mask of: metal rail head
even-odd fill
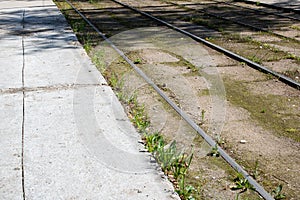
[[[109,43],[114,50],[116,50],[119,55],[141,76],[166,102],[185,120],[198,134],[202,136],[205,141],[211,146],[215,147],[217,143],[197,125],[186,113],[182,110],[167,96],[164,93],[143,71],[139,68],[119,49],[101,32],[79,11],[67,0],[64,0],[89,24],[104,40],[105,40]],[[264,199],[269,200],[274,200],[274,198],[246,172],[238,163],[225,152],[222,148],[218,146],[218,150],[220,154],[224,159],[227,162],[237,171],[241,173]],[[125,4],[119,2],[114,0],[111,0],[124,6]],[[126,5],[125,7],[130,7]]]

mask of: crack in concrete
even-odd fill
[[[23,200],[27,199],[26,198],[25,191],[25,181],[24,164],[24,136],[25,130],[24,132],[25,118],[25,92],[23,89],[22,94],[23,95],[22,102],[22,139],[22,148],[21,159],[22,177],[22,188]],[[24,73],[25,65],[25,56],[24,39],[25,35],[22,35],[22,51],[23,57],[22,74],[22,86],[24,89],[25,81]],[[21,22],[22,26],[22,30],[26,29],[25,28],[25,10],[23,10],[22,16],[22,20]]]
[[[26,106],[25,103],[26,103],[25,99],[28,92],[43,91],[67,90],[71,89],[75,89],[94,86],[94,87],[101,86],[109,86],[105,83],[89,84],[78,84],[74,83],[70,84],[60,84],[47,86],[29,87],[25,87],[25,69],[26,65],[25,60],[26,53],[25,52],[25,37],[35,32],[37,32],[37,30],[33,31],[29,31],[25,30],[25,8],[22,13],[21,28],[22,26],[21,30],[14,32],[21,37],[22,45],[22,87],[16,88],[8,88],[0,89],[0,95],[3,94],[12,94],[21,93],[22,95],[22,122],[21,127],[22,125],[21,136],[21,172],[22,196],[22,200],[26,200],[25,179],[25,168],[24,164],[25,158],[24,160],[25,152],[25,123],[26,115],[25,117],[26,109],[25,111]],[[47,29],[43,30],[38,30],[38,32],[41,32],[46,30]]]
[[[0,89],[0,95],[3,94],[9,94],[24,93],[42,91],[48,91],[63,90],[76,89],[81,88],[95,86],[93,87],[105,86],[109,86],[105,83],[93,84],[76,84],[72,83],[74,84],[61,84],[49,86],[30,87],[24,87],[24,86],[20,88],[14,88]]]

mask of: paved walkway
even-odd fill
[[[51,0],[32,1],[24,0],[8,0],[0,2],[0,138],[0,199],[52,199],[154,199],[179,199],[171,193],[172,187],[170,183],[162,178],[148,154],[140,152],[143,146],[138,144],[139,136],[129,122],[120,104],[102,76],[91,62],[63,17]]]

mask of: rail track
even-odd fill
[[[213,0],[212,3],[206,2],[208,3],[174,3],[174,1],[164,1],[171,4],[183,7],[203,14],[217,19],[222,20],[227,23],[229,22],[237,24],[251,29],[255,31],[264,32],[289,41],[299,43],[299,35],[300,31],[298,27],[299,25],[300,17],[288,16],[269,11],[261,10],[254,8],[245,7],[245,5],[237,5],[230,2],[221,1],[217,1]],[[286,23],[284,19],[289,19],[289,23],[293,24],[293,22],[298,23],[298,26],[282,27],[281,29],[280,25],[270,23],[269,15],[277,18],[271,20],[274,21]],[[286,32],[295,32],[295,36],[293,37],[286,35]],[[245,17],[244,13],[248,13]],[[246,16],[251,16],[251,18],[249,18]],[[235,7],[239,10],[234,9]],[[256,16],[255,19],[253,16]]]
[[[267,33],[282,38],[296,42],[300,42],[298,41],[300,40],[295,37],[290,37],[283,34],[277,31],[272,31],[272,30],[269,26],[268,22],[260,19],[265,17],[265,13],[263,13],[256,11],[252,9],[250,10],[245,8],[241,6],[238,7],[243,9],[241,10],[240,8],[238,12],[232,8],[236,7],[235,5],[222,2],[221,3],[216,5],[206,4],[207,5],[201,4],[202,5],[192,4],[194,5],[186,4],[180,4],[174,3],[171,1],[167,2],[169,3],[180,6],[184,6],[185,8],[193,10],[193,11],[202,13],[211,17],[214,17],[218,19],[237,24],[242,26],[247,27],[256,31],[266,32]],[[257,16],[256,20],[254,21],[246,17],[249,15],[252,17]],[[281,16],[273,15],[277,17],[277,21],[282,21],[282,17]],[[245,16],[244,12],[247,12],[247,16]],[[223,4],[225,5],[221,6],[219,4]]]
[[[83,14],[86,12],[80,12],[70,1],[66,0],[79,15],[106,41],[111,45],[114,50],[118,52],[123,59],[152,87],[192,128],[202,137],[203,137],[210,146],[215,147],[217,143],[204,131],[181,109],[166,95],[164,93],[159,86],[158,86],[131,60],[107,38],[105,34],[99,31],[99,29]],[[271,74],[276,77],[283,82],[299,90],[300,88],[300,84],[297,82],[283,75],[273,71],[250,60],[227,50],[204,39],[186,31],[179,28],[169,23],[155,17],[145,12],[144,12],[118,1],[111,0],[116,3],[132,10],[151,19],[188,36],[197,41],[203,43],[208,46],[216,50],[221,52],[230,57],[242,62],[246,63],[253,68],[257,69],[265,73]],[[244,176],[255,188],[258,193],[265,199],[273,199],[273,197],[259,184],[245,170],[220,147],[218,146],[218,150],[220,154],[230,165]]]
[[[123,3],[118,1],[112,0],[115,2],[121,5],[141,14],[166,26],[182,33],[192,38],[193,39],[206,45],[238,61],[246,63],[249,66],[268,74],[271,74],[276,77],[283,82],[295,88],[300,89],[300,83],[286,76],[269,69],[266,67],[256,63],[248,59],[233,52],[223,48],[208,41],[203,38],[202,38],[184,30],[154,16]]]
[[[296,17],[292,15],[288,15],[281,13],[278,12],[278,9],[269,9],[271,10],[261,9],[263,8],[267,8],[265,7],[260,6],[256,4],[255,3],[255,7],[248,7],[246,3],[240,2],[240,4],[235,3],[231,1],[223,1],[213,0],[213,2],[229,5],[246,10],[248,10],[257,13],[261,13],[270,15],[274,15],[282,18],[286,18],[297,21],[300,21],[300,16]]]
[[[295,9],[291,7],[285,7],[271,4],[263,3],[260,2],[259,5],[264,7],[273,9],[278,10],[280,10],[287,13],[293,13],[300,14],[300,10],[299,9]],[[257,2],[246,0],[233,0],[236,2],[241,2],[253,5],[256,5],[257,3]]]
[[[249,173],[244,170],[242,166],[241,166],[220,147],[216,145],[218,144],[206,133],[181,109],[167,96],[164,93],[142,70],[134,64],[134,62],[127,57],[124,52],[119,49],[95,26],[78,10],[73,6],[70,1],[66,0],[67,3],[89,24],[105,41],[109,43],[114,50],[117,51],[120,56],[139,74],[148,84],[152,86],[155,91],[178,113],[193,129],[199,133],[209,145],[213,147],[217,147],[218,151],[223,158],[236,170],[244,176],[255,189],[264,199],[268,200],[272,200],[273,198],[261,185],[257,183],[255,179],[250,176]],[[121,2],[113,1],[119,3]]]

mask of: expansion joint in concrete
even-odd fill
[[[24,93],[25,96],[25,93],[42,91],[47,92],[55,91],[60,90],[71,90],[88,87],[97,87],[106,86],[110,87],[105,83],[102,83],[98,84],[60,84],[47,86],[29,87],[24,87],[14,88],[0,89],[0,95],[3,94],[11,94]]]
[[[27,199],[26,198],[25,191],[25,181],[24,164],[24,136],[25,130],[24,132],[25,116],[25,92],[23,89],[22,94],[23,92],[22,105],[22,154],[21,158],[22,178],[22,190],[23,200]],[[24,36],[22,36],[22,52],[23,56],[22,67],[22,86],[24,89],[25,81],[24,71],[25,69],[25,59]],[[22,28],[24,31],[25,27],[25,10],[23,10],[22,19]]]

